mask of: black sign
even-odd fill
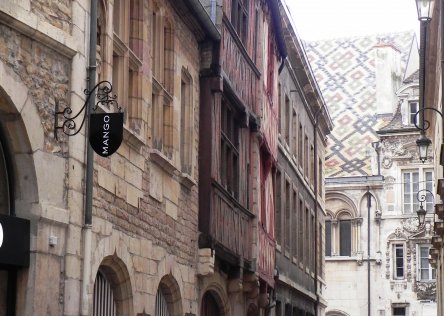
[[[29,265],[30,239],[30,224],[29,220],[11,216],[4,215],[0,215],[0,265],[28,267]]]
[[[123,113],[92,113],[90,116],[89,141],[94,151],[99,155],[103,157],[107,157],[114,153],[120,146],[123,136]]]

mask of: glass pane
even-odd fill
[[[429,247],[420,247],[420,254],[421,258],[428,258]]]
[[[417,172],[415,172],[411,175],[413,175],[412,180],[413,184],[412,188],[413,186],[413,192],[418,192],[419,188],[419,173]]]
[[[325,224],[325,255],[327,256],[331,256],[331,221],[326,221]]]
[[[343,256],[351,256],[351,221],[349,220],[343,220],[345,221],[340,221],[340,255]]]

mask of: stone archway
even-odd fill
[[[166,301],[169,316],[179,316],[183,315],[182,300],[181,294],[180,292],[180,288],[175,278],[170,274],[162,277],[158,287],[158,293],[162,294]]]
[[[334,310],[326,312],[326,316],[350,316],[349,314],[339,310]]]
[[[133,296],[130,277],[127,269],[123,261],[115,255],[104,257],[97,273],[96,280],[97,283],[99,277],[103,276],[109,284],[112,291],[113,302],[106,302],[110,304],[115,304],[115,315],[120,316],[129,315],[133,315]],[[99,304],[96,300],[101,297],[97,293],[93,293],[93,306]]]
[[[31,213],[40,213],[40,203],[35,152],[43,147],[43,130],[40,123],[41,121],[35,109],[35,105],[28,97],[28,89],[14,73],[3,64],[0,59],[0,161],[0,184],[1,188],[0,197],[0,213],[3,217],[3,224],[20,221],[25,224],[29,233],[29,223],[31,223],[31,233],[37,230],[37,222],[31,220],[36,217]],[[2,284],[0,292],[0,310],[22,314],[29,313],[28,308],[32,308],[32,304],[21,304],[16,302],[32,301],[35,290],[28,285],[34,284],[35,275],[28,274],[31,269],[26,268],[29,261],[31,266],[35,263],[35,258],[29,255],[29,243],[26,249],[28,263],[24,265],[8,264],[7,268],[0,269],[0,283]],[[22,246],[16,245],[20,250]],[[0,258],[0,264],[4,263]],[[28,241],[31,236],[27,236]]]

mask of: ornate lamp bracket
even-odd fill
[[[431,110],[437,113],[443,118],[443,113],[440,111],[432,107],[425,107],[421,109],[420,109],[415,113],[414,120],[414,124],[416,128],[422,132],[424,132],[430,128],[430,123],[429,121],[424,119],[424,115],[426,110]],[[418,118],[420,118],[419,115],[422,115],[422,126],[419,126],[417,122],[419,121]]]
[[[88,112],[87,107],[92,96],[95,100],[91,110],[95,112],[99,105],[110,107],[113,106],[117,108],[118,112],[123,112],[117,101],[117,96],[112,93],[113,88],[111,83],[108,81],[101,81],[96,84],[92,90],[85,89],[84,93],[87,97],[82,107],[77,114],[73,115],[71,106],[65,107],[63,111],[59,111],[59,100],[55,100],[54,127],[54,136],[57,141],[58,139],[58,130],[61,130],[66,136],[74,136],[79,133],[83,126]],[[82,115],[83,112],[83,117],[79,127],[77,127],[76,119]],[[59,122],[59,116],[63,117]]]

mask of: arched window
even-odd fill
[[[352,223],[351,216],[348,214],[341,214],[341,216],[338,220],[339,236],[339,255],[342,256],[351,256],[352,244]]]

